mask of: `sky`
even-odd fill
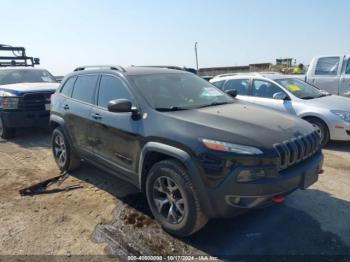
[[[293,0],[289,1],[275,0],[126,0],[16,0],[0,0],[0,44],[6,44],[26,47],[28,55],[41,58],[41,67],[46,68],[56,75],[64,75],[80,65],[103,64],[116,64],[124,66],[137,65],[173,65],[195,67],[194,43],[198,41],[198,51],[199,67],[246,65],[250,63],[275,62],[275,58],[290,57],[307,65],[314,55],[350,53],[350,21],[349,16],[350,0]]]

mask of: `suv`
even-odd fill
[[[5,139],[12,138],[15,134],[16,128],[35,126],[43,126],[47,127],[49,122],[50,97],[59,85],[55,79],[47,70],[21,67],[6,67],[0,69],[0,136]]]
[[[53,155],[60,169],[67,171],[77,168],[83,159],[108,172],[132,183],[145,193],[152,213],[166,231],[179,236],[189,236],[204,226],[209,218],[220,217],[228,217],[248,209],[265,206],[283,200],[284,196],[299,188],[304,189],[317,181],[323,162],[319,136],[312,126],[299,118],[267,109],[235,99],[194,74],[177,70],[133,67],[126,69],[116,66],[95,68],[81,67],[65,77],[61,85],[52,97],[51,126]]]

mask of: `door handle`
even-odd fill
[[[69,105],[67,104],[65,105],[64,105],[63,109],[65,110],[69,110]]]
[[[91,116],[93,119],[98,120],[102,119],[102,116],[100,114],[96,113],[92,113]]]

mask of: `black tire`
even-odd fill
[[[328,127],[325,122],[320,119],[312,117],[308,118],[305,118],[305,120],[309,122],[311,124],[316,128],[317,128],[319,133],[321,137],[321,146],[323,147],[328,144],[328,143],[330,140],[330,135]]]
[[[58,128],[55,128],[52,134],[52,150],[54,158],[57,164],[61,171],[72,171],[76,169],[80,166],[80,159],[76,153],[72,150],[72,148],[61,127],[56,127]],[[65,153],[65,156],[61,155]]]
[[[1,116],[0,117],[0,137],[4,139],[9,139],[14,137],[15,136],[15,132],[16,132],[15,128],[11,128],[7,127],[5,122],[3,120]]]
[[[163,229],[171,234],[181,237],[188,236],[198,231],[209,221],[202,211],[191,181],[185,168],[179,161],[172,159],[157,162],[151,169],[148,174],[146,182],[146,194],[149,206],[154,216],[161,225]],[[163,188],[160,184],[162,180],[167,181],[167,179],[173,182],[164,189],[166,189],[179,187],[175,190],[167,193],[162,193],[158,190],[159,186]],[[165,205],[163,201],[162,207],[157,206],[155,199],[163,199],[167,199],[168,203]],[[174,215],[173,219],[169,219],[169,213],[173,213],[174,211],[179,221],[174,221]],[[179,205],[174,203],[179,202],[180,198],[182,203],[182,208],[177,208]],[[174,208],[173,212],[170,211],[172,205]],[[180,210],[182,209],[182,215],[180,211]],[[169,200],[170,197],[173,200]]]

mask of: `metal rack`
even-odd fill
[[[30,57],[26,55],[26,51],[24,47],[17,47],[6,45],[0,44],[0,52],[11,53],[11,55],[7,54],[8,55],[0,55],[0,67],[33,67],[40,64],[40,59],[38,58]]]

